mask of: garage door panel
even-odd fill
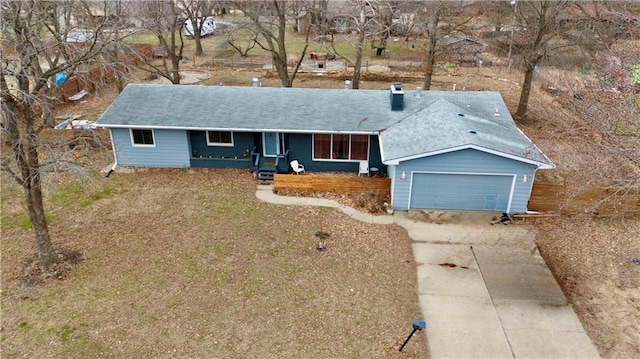
[[[440,174],[418,173],[413,175],[410,208],[419,208],[447,209],[466,210],[480,210],[507,211],[513,176],[487,175]]]

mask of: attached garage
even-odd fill
[[[388,168],[392,178],[392,206],[398,210],[423,209],[450,210],[487,211],[509,213],[526,213],[537,164],[529,162],[476,147],[467,147],[399,161]]]
[[[440,173],[417,173],[411,175],[409,209],[427,209],[476,210],[509,212],[515,179],[516,175],[474,174]]]
[[[509,213],[521,213],[526,212],[536,171],[540,169],[551,169],[555,166],[516,125],[498,92],[450,92],[441,93],[428,104],[381,131],[379,135],[381,159],[391,178],[391,206],[397,210],[426,209],[440,210],[487,211]],[[423,98],[421,93],[410,98]],[[428,91],[426,96],[435,93]]]

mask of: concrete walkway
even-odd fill
[[[419,302],[427,325],[426,332],[431,358],[599,358],[598,353],[537,249],[534,234],[517,225],[490,225],[492,213],[440,213],[435,219],[421,211],[397,212],[393,215],[376,216],[359,212],[354,209],[326,199],[278,196],[273,193],[272,186],[259,186],[255,196],[266,202],[289,205],[311,205],[337,208],[355,219],[374,224],[386,224],[395,223],[405,228],[412,239],[414,256],[417,263]]]

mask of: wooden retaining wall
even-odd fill
[[[294,190],[322,192],[333,192],[354,194],[367,193],[374,193],[385,196],[390,194],[390,188],[391,182],[389,178],[350,177],[328,176],[275,174],[274,179],[274,191],[287,189]]]

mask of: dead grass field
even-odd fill
[[[148,356],[271,357],[393,357],[410,329],[410,316],[420,316],[415,293],[415,269],[406,233],[395,227],[366,226],[330,210],[279,207],[255,202],[253,180],[223,171],[149,171],[121,174],[95,184],[95,188],[84,194],[90,204],[78,208],[76,198],[56,207],[50,204],[52,233],[55,243],[82,252],[84,260],[64,281],[24,287],[17,278],[23,261],[33,252],[29,231],[18,227],[20,207],[3,189],[2,252],[2,351],[4,356],[87,356],[124,357]],[[577,211],[566,215],[525,221],[538,234],[536,243],[603,358],[640,357],[640,267],[631,260],[640,257],[640,219],[600,218]],[[563,101],[540,89],[541,85],[564,83],[559,73],[537,78],[530,103],[530,116],[517,124],[558,165],[556,170],[538,172],[538,179],[566,184],[569,199],[596,177],[598,181],[622,168],[631,173],[639,168],[607,152],[602,133]],[[437,70],[434,89],[498,90],[511,110],[516,110],[521,74],[501,68],[463,69]],[[252,77],[258,77],[264,86],[281,86],[276,75],[266,70],[224,69],[195,64],[198,69],[208,71],[211,76],[200,84],[250,86]],[[408,90],[423,85],[420,72],[365,72],[361,89],[386,89],[391,82],[400,80]],[[60,113],[80,114],[94,120],[117,94],[113,88],[105,88],[85,101],[59,109]],[[300,74],[293,86],[341,88],[349,73]],[[414,337],[401,356],[426,357],[424,336]],[[314,233],[321,230],[331,234],[328,252],[316,253]],[[624,119],[640,118],[639,106],[627,108]],[[584,80],[569,74],[571,81]]]
[[[416,271],[408,235],[400,226],[368,226],[331,209],[277,206],[260,202],[255,198],[255,181],[247,170],[145,170],[96,178],[92,186],[84,191],[73,186],[58,189],[56,203],[50,205],[52,235],[57,245],[80,252],[83,258],[63,280],[31,284],[20,280],[23,261],[33,252],[30,230],[20,227],[19,199],[16,189],[3,188],[2,293],[2,357],[216,357],[220,358],[345,357],[389,358],[398,357],[427,357],[425,336],[417,334],[401,354],[397,350],[411,330],[411,318],[421,316],[416,293]],[[318,232],[329,234],[326,251],[317,252]]]

